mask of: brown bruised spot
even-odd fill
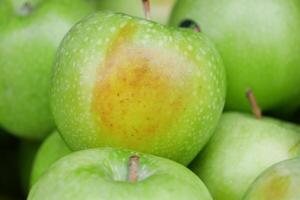
[[[278,200],[282,200],[287,194],[291,181],[289,176],[278,176],[274,175],[275,177],[268,181],[262,188],[263,199]]]
[[[131,41],[132,36],[135,31],[135,27],[129,24],[122,29],[112,43],[110,50],[107,53],[103,66],[99,67],[96,84],[94,88],[92,110],[94,112],[96,122],[100,127],[103,132],[114,138],[118,141],[127,141],[129,146],[134,146],[141,145],[140,141],[149,139],[159,133],[163,134],[165,130],[171,127],[185,109],[188,94],[192,88],[185,70],[179,71],[173,67],[178,64],[175,56],[161,50],[143,46],[138,46]],[[180,85],[183,80],[186,83]],[[183,70],[185,66],[181,66]]]

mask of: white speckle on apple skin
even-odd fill
[[[190,30],[168,28],[155,23],[118,14],[96,13],[76,25],[66,37],[62,44],[58,54],[54,73],[52,93],[52,105],[54,116],[60,131],[66,141],[72,149],[76,150],[104,146],[122,146],[128,148],[135,148],[140,151],[151,153],[173,159],[185,164],[190,162],[209,139],[220,116],[224,105],[225,93],[225,75],[221,59],[209,41],[203,36]],[[149,53],[157,56],[149,61],[156,67],[151,70],[159,70],[169,78],[168,84],[174,85],[178,88],[185,88],[192,91],[183,97],[185,109],[178,117],[177,121],[169,125],[167,129],[151,139],[140,140],[140,145],[130,146],[130,135],[127,136],[128,144],[122,140],[110,138],[101,126],[103,126],[94,120],[99,116],[93,111],[92,106],[95,84],[105,78],[105,76],[99,76],[99,72],[103,67],[107,54],[112,52],[109,48],[111,43],[118,37],[128,37],[124,35],[118,35],[120,31],[129,24],[136,24],[135,32],[131,34],[129,40],[132,46],[127,48],[129,52],[131,48],[146,49]],[[159,118],[159,114],[155,113],[155,118]],[[162,114],[169,111],[162,109]],[[150,106],[156,105],[150,102]]]

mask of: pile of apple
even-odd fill
[[[28,200],[229,200],[300,200],[300,129],[299,122],[300,92],[300,2],[296,0],[176,0],[47,0],[0,0],[0,125],[6,133],[0,133],[0,140],[7,132],[22,140],[20,154],[24,164],[19,165],[20,170],[27,174],[23,180]]]

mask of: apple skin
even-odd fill
[[[7,21],[10,17],[12,13],[12,6],[10,2],[9,4],[9,0],[1,0],[0,13],[0,26],[1,30],[3,25],[7,23]]]
[[[51,166],[45,175],[44,174],[32,188],[27,200],[55,200],[59,199],[70,200],[122,200],[126,199],[135,200],[187,200],[212,200],[212,199],[207,189],[200,179],[193,173],[183,166],[173,161],[151,155],[143,154],[128,150],[105,148],[101,149],[93,149],[85,150],[73,153],[63,158]],[[134,183],[128,182],[128,160],[131,155],[138,155],[140,159],[137,175],[139,179]]]
[[[31,172],[30,184],[31,186],[37,181],[39,177],[43,175],[52,164],[61,158],[71,153],[71,151],[67,145],[65,143],[57,131],[55,131],[47,137],[39,148],[34,160]]]
[[[261,119],[256,119],[250,115],[232,112],[223,114],[221,118],[220,123],[213,136],[205,148],[192,163],[191,168],[203,181],[207,186],[215,200],[240,200],[250,185],[261,172],[275,163],[298,156],[300,153],[300,132],[296,132],[292,129],[288,128],[278,120],[265,117]]]
[[[92,4],[88,3],[83,0],[50,0],[46,2],[42,2],[32,1],[33,5],[36,5],[32,12],[25,16],[18,16],[18,13],[11,16],[7,23],[3,25],[0,31],[0,124],[9,132],[22,138],[39,140],[43,138],[54,129],[54,123],[52,115],[50,111],[49,94],[51,78],[51,70],[57,47],[65,34],[71,27],[76,22],[84,16],[91,13],[94,9]],[[17,11],[22,8],[15,8]]]
[[[281,112],[287,114],[294,111],[300,105],[300,55],[300,4],[298,0],[288,0],[284,1],[276,0],[198,0],[179,0],[175,6],[170,21],[171,25],[178,26],[183,20],[188,19],[194,20],[200,24],[202,30],[214,42],[224,61],[225,68],[227,73],[227,92],[225,110],[250,111],[249,105],[245,96],[246,91],[250,88],[252,89],[262,110],[269,110]]]
[[[121,147],[168,158],[187,165],[198,153],[208,140],[217,124],[224,105],[225,93],[225,74],[221,59],[207,38],[191,30],[172,28],[149,21],[111,12],[98,12],[86,18],[75,26],[66,36],[59,50],[55,64],[51,93],[51,102],[53,114],[59,131],[69,147],[73,150],[101,147]]]
[[[100,0],[98,3],[98,8],[101,10],[110,10],[115,12],[119,12],[134,16],[140,17],[144,17],[144,12],[143,7],[142,0],[113,0],[115,1],[107,0]],[[167,23],[173,7],[176,1],[177,0],[150,0],[151,14],[151,19],[158,22],[165,24]]]
[[[295,200],[300,199],[300,192],[299,188],[300,182],[300,158],[295,158],[297,159],[292,159],[283,161],[272,166],[263,172],[254,182],[249,189],[245,196],[244,200]]]

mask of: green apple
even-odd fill
[[[0,26],[1,30],[3,25],[4,27],[4,24],[6,24],[8,20],[11,16],[13,11],[11,3],[10,4],[9,0],[1,0],[0,9]]]
[[[173,161],[167,159],[145,154],[141,154],[133,151],[117,149],[103,148],[105,149],[93,149],[85,150],[73,153],[63,158],[52,165],[46,173],[38,181],[32,188],[27,200],[56,200],[60,199],[69,200],[122,200],[126,199],[135,200],[197,200],[212,200],[212,199],[206,187],[198,177],[185,167]],[[128,161],[131,156],[139,157],[139,162],[135,162],[134,168],[128,166]]]
[[[117,12],[120,12],[139,17],[143,17],[144,15],[142,0],[100,0],[98,3],[98,8],[104,10],[109,10]],[[165,24],[166,24],[169,18],[172,9],[174,5],[176,0],[150,0],[151,12],[151,18],[155,21]]]
[[[41,143],[29,141],[24,140],[23,142],[22,140],[19,149],[19,170],[21,185],[24,193],[27,195],[29,191],[30,187],[30,181],[31,171],[33,164],[34,159],[38,149]]]
[[[52,111],[59,130],[69,147],[73,150],[79,150],[97,147],[122,147],[173,159],[183,164],[187,164],[193,159],[208,140],[217,124],[223,108],[225,95],[225,75],[223,66],[219,55],[207,38],[191,30],[167,27],[147,20],[110,12],[99,12],[86,18],[73,27],[64,39],[59,49],[54,69],[51,98]]]
[[[247,200],[295,200],[300,199],[300,192],[299,188],[300,182],[300,158],[295,159],[287,160],[276,164],[269,168],[260,175],[251,186],[243,199]]]
[[[217,129],[210,141],[204,149],[192,163],[191,168],[203,181],[207,186],[215,200],[240,200],[250,185],[261,172],[275,163],[291,158],[296,157],[300,155],[300,133],[288,128],[279,120],[265,117],[258,119],[246,114],[230,112],[224,114],[221,119]]]
[[[300,55],[300,4],[298,0],[284,0],[286,1],[275,0],[178,0],[171,17],[170,24],[177,26],[187,19],[194,20],[201,25],[201,30],[211,38],[222,56],[227,74],[228,86],[225,109],[230,110],[237,110],[244,111],[249,110],[248,103],[244,96],[247,89],[252,88],[257,98],[257,100],[263,110],[285,110],[285,112],[291,111],[300,105]]]
[[[288,129],[290,129],[296,132],[300,133],[300,126],[297,124],[281,120],[277,120],[277,124],[279,124],[279,125]],[[265,120],[274,121],[273,118],[265,118]]]
[[[51,76],[51,72],[54,56],[57,48],[64,35],[71,27],[76,22],[84,16],[92,12],[94,4],[87,3],[83,0],[27,0],[25,1],[13,1],[14,13],[5,24],[4,23],[0,30],[0,123],[5,129],[14,134],[23,138],[34,139],[41,139],[54,129],[54,123],[52,115],[50,111],[49,94]]]
[[[32,185],[37,181],[40,176],[42,176],[53,163],[71,152],[69,148],[66,145],[57,131],[55,131],[44,140],[37,153],[33,164],[31,172],[30,185]]]

